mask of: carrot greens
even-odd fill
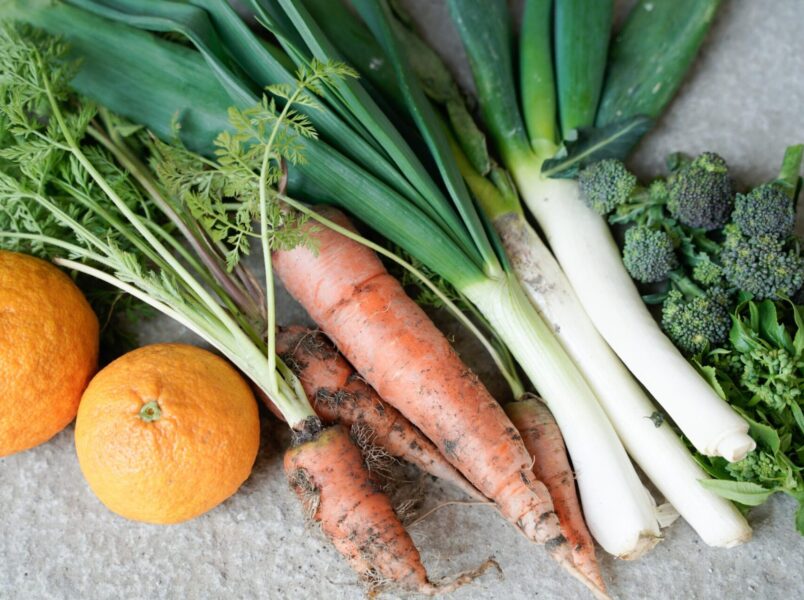
[[[315,415],[293,373],[270,353],[271,348],[230,298],[219,280],[202,264],[197,255],[186,250],[171,227],[159,223],[160,204],[166,201],[156,180],[144,170],[131,177],[114,157],[129,152],[117,136],[125,126],[106,112],[102,119],[96,105],[73,94],[69,87],[78,66],[66,59],[67,45],[29,28],[5,24],[0,28],[0,121],[4,135],[0,181],[0,237],[5,247],[44,255],[65,268],[105,281],[186,326],[225,355],[272,398],[289,423],[296,428]],[[269,233],[263,237],[275,246],[299,243],[298,220],[284,219],[274,207]],[[298,159],[291,150],[292,140],[281,137],[269,156]],[[264,123],[286,123],[295,132],[297,123],[288,109]],[[268,193],[264,193],[260,209],[248,208],[268,220]],[[275,182],[283,175],[275,163],[271,175],[264,174],[260,180]],[[299,88],[315,76],[304,73]],[[109,124],[117,128],[115,135],[106,129]],[[244,249],[238,238],[235,252]],[[275,312],[269,299],[269,313]],[[271,105],[261,107],[271,112]]]

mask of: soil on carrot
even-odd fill
[[[479,500],[484,499],[441,453],[435,445],[397,410],[383,401],[376,392],[352,367],[322,332],[297,326],[289,326],[281,330],[277,338],[277,348],[286,358],[288,365],[294,369],[308,396],[314,400],[314,408],[324,423],[339,423],[349,427],[359,427],[355,431],[365,453],[372,458],[368,465],[374,470],[387,471],[387,461],[383,459],[384,453],[411,463],[424,471],[450,482],[469,496]],[[380,446],[384,452],[376,448],[369,450],[369,446]]]
[[[309,417],[303,421],[299,428],[293,430],[292,442],[294,447],[299,446],[305,443],[315,440],[322,431],[324,427],[319,417]]]
[[[376,478],[365,468],[360,452],[343,426],[334,426],[318,433],[312,440],[291,449],[285,454],[285,468],[289,483],[299,497],[307,515],[320,524],[322,531],[375,593],[387,588],[396,588],[430,595],[447,593],[471,581],[496,563],[490,559],[477,568],[460,574],[442,583],[432,583],[427,576],[419,554],[387,495],[376,487]]]

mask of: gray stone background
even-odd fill
[[[348,566],[316,531],[306,525],[282,475],[281,454],[286,438],[282,428],[267,418],[263,422],[263,445],[250,479],[235,496],[211,512],[186,524],[164,527],[128,522],[108,512],[86,487],[75,457],[72,425],[44,446],[0,460],[0,599],[312,598],[345,600],[365,595]],[[644,176],[660,172],[664,156],[672,151],[717,151],[729,161],[738,179],[749,185],[774,176],[786,145],[804,141],[804,8],[803,0],[726,0],[694,71],[656,130],[644,141],[632,165]],[[751,512],[754,540],[739,548],[727,550],[707,548],[683,521],[666,530],[666,539],[648,556],[634,563],[600,556],[612,596],[623,599],[729,599],[744,596],[778,600],[804,597],[804,540],[793,530],[793,501],[777,498]],[[584,597],[582,588],[559,571],[540,548],[528,544],[489,507],[450,504],[410,529],[430,573],[435,579],[475,565],[491,555],[499,561],[504,574],[490,573],[454,594],[455,599],[516,598],[566,599]],[[406,0],[426,34],[467,81],[461,49],[445,18],[442,0]],[[436,314],[436,321],[451,335],[465,360],[482,375],[494,394],[504,395],[504,387],[479,347],[448,319]],[[159,319],[143,326],[143,341],[194,341],[190,335]],[[428,482],[423,510],[460,495],[434,482]],[[303,311],[282,293],[280,300],[282,323],[307,322]]]

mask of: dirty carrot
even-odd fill
[[[339,423],[349,428],[355,428],[368,433],[371,444],[381,448],[391,456],[407,461],[423,471],[450,483],[476,501],[486,500],[443,456],[431,442],[397,410],[383,401],[376,393],[354,370],[322,332],[298,326],[290,326],[279,331],[277,337],[277,351],[299,378],[318,415],[327,423]]]
[[[375,483],[364,465],[362,456],[343,426],[337,425],[321,431],[308,431],[306,436],[297,436],[295,446],[286,452],[284,464],[288,481],[301,501],[309,517],[319,523],[338,551],[346,557],[355,571],[374,588],[383,588],[391,581],[397,587],[423,594],[446,594],[471,580],[496,563],[488,560],[475,570],[461,574],[447,582],[436,584],[429,581],[417,549],[394,511],[389,499]]]
[[[522,436],[525,445],[533,459],[533,471],[535,476],[546,485],[550,493],[563,533],[570,545],[574,562],[580,571],[599,586],[600,590],[606,590],[595,554],[594,544],[585,522],[576,490],[574,475],[569,463],[564,443],[558,425],[546,405],[534,397],[526,397],[518,401],[505,404],[505,411]]]
[[[561,531],[548,491],[530,470],[531,460],[519,434],[500,406],[475,375],[460,359],[445,337],[415,302],[407,296],[399,282],[390,275],[372,250],[326,227],[314,228],[307,224],[308,233],[315,241],[315,249],[300,247],[274,253],[274,269],[288,290],[302,305],[348,360],[384,400],[396,408],[434,442],[446,458],[482,493],[496,502],[503,516],[518,527],[531,540],[545,545],[555,559],[575,576],[589,583],[574,567],[569,546]],[[320,207],[319,214],[343,227],[352,228],[346,216],[331,207]]]

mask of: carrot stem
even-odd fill
[[[137,158],[131,154],[123,141],[115,138],[114,134],[106,135],[96,127],[90,126],[87,131],[95,139],[111,152],[115,157],[132,175],[159,208],[177,228],[198,257],[212,274],[214,278],[218,283],[242,310],[248,314],[255,314],[256,307],[253,301],[223,268],[214,250],[200,240],[164,197],[151,178],[145,174],[145,168]],[[107,122],[106,109],[101,109],[101,114]]]

